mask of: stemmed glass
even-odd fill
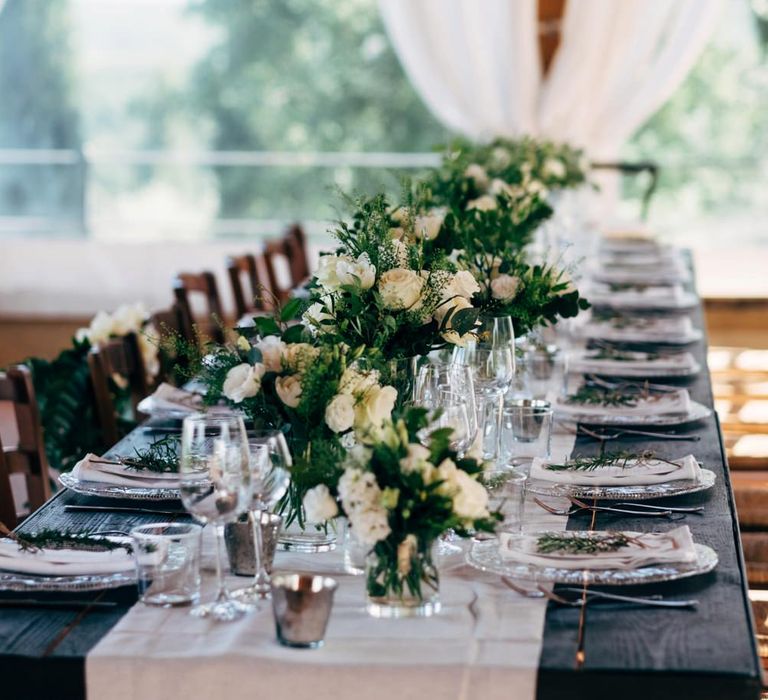
[[[286,492],[289,486],[290,476],[289,468],[291,464],[290,453],[283,433],[277,430],[254,432],[248,439],[253,494],[250,506],[249,518],[253,526],[256,572],[251,586],[233,591],[232,597],[245,603],[255,603],[269,598],[271,594],[271,579],[266,567],[262,527],[263,514],[270,511]]]
[[[477,423],[475,419],[473,429],[469,414],[469,409],[466,397],[449,387],[439,389],[437,405],[441,412],[436,421],[438,428],[451,428],[452,432],[450,444],[452,449],[458,453],[459,457],[463,457],[474,441],[477,429]]]
[[[421,367],[415,384],[414,395],[414,404],[431,409],[439,407],[439,397],[441,391],[448,389],[460,395],[466,403],[471,433],[476,434],[478,430],[478,418],[472,367],[451,361],[436,361]]]
[[[224,524],[233,521],[248,508],[252,493],[252,486],[245,426],[241,417],[233,414],[192,414],[183,420],[180,462],[180,487],[182,503],[187,511],[204,524],[213,523],[216,530],[216,559],[217,595],[213,602],[196,606],[190,613],[199,617],[210,616],[217,620],[226,621],[237,619],[250,609],[230,597],[223,578],[223,554]]]

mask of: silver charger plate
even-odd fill
[[[698,297],[686,292],[678,298],[651,298],[643,299],[622,297],[618,294],[611,296],[600,294],[593,295],[590,300],[595,307],[609,308],[620,310],[685,310],[693,308],[698,304]]]
[[[610,569],[567,569],[552,567],[542,567],[503,560],[499,554],[498,541],[495,539],[473,542],[466,556],[467,563],[477,569],[510,578],[541,583],[556,583],[576,585],[635,585],[677,580],[707,573],[713,570],[718,562],[718,554],[711,548],[702,544],[694,544],[698,561],[691,563],[668,563],[651,565],[630,570]]]
[[[622,368],[618,362],[615,367],[595,369],[586,369],[582,366],[576,365],[572,366],[572,372],[584,374],[591,374],[602,376],[625,378],[653,379],[658,378],[681,378],[692,377],[698,374],[701,370],[701,365],[695,361],[689,367],[669,368],[659,368],[655,369],[651,366],[644,368]]]
[[[123,486],[98,482],[80,480],[70,473],[63,473],[58,477],[61,484],[75,492],[83,495],[110,498],[161,501],[180,500],[180,488],[151,488],[135,486]]]
[[[557,420],[582,423],[586,425],[605,426],[677,426],[709,418],[712,414],[712,409],[692,400],[689,412],[677,414],[668,413],[652,414],[644,416],[618,415],[591,415],[571,413],[564,415],[555,409],[555,416]]]
[[[694,328],[689,332],[679,335],[666,335],[662,336],[644,335],[642,330],[635,331],[628,329],[616,330],[616,332],[603,332],[599,330],[595,331],[586,326],[583,331],[583,336],[588,339],[600,340],[605,342],[662,346],[667,345],[688,345],[700,341],[703,337],[702,329]]]
[[[702,469],[700,480],[679,480],[656,484],[634,485],[597,485],[593,486],[569,484],[563,484],[541,480],[529,480],[526,485],[527,492],[537,495],[552,497],[568,497],[603,500],[643,500],[670,497],[693,493],[708,490],[714,486],[716,479],[716,475],[712,470]]]
[[[136,572],[123,572],[108,574],[101,574],[66,576],[47,576],[5,571],[0,571],[0,591],[14,591],[18,592],[29,591],[64,592],[91,591],[116,588],[136,584]]]

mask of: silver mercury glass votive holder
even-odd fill
[[[338,584],[336,580],[328,576],[299,573],[278,573],[272,576],[272,603],[275,621],[277,638],[281,645],[299,648],[317,648],[323,645],[325,634],[333,603],[334,594]]]
[[[550,402],[537,399],[513,399],[504,405],[504,417],[505,427],[511,431],[515,441],[520,442],[532,442],[539,439],[543,427],[551,408]]]
[[[225,541],[231,572],[239,576],[254,576],[256,572],[256,563],[253,527],[250,521],[244,522],[238,521],[225,525]],[[278,515],[261,511],[262,554],[266,571],[271,574],[274,557],[282,524],[282,517]]]

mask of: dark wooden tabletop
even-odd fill
[[[716,549],[720,562],[715,572],[706,576],[643,587],[642,594],[661,593],[669,597],[695,597],[701,602],[696,610],[656,610],[603,605],[590,607],[582,621],[576,608],[548,607],[538,681],[538,699],[551,700],[562,698],[672,700],[757,700],[760,692],[760,674],[734,502],[719,427],[714,417],[684,429],[701,436],[700,442],[654,442],[640,438],[615,441],[609,449],[652,450],[671,458],[692,452],[717,475],[716,487],[708,493],[677,498],[674,505],[703,504],[704,514],[687,514],[675,523],[661,519],[641,520],[600,515],[595,524],[596,529],[666,529],[682,523],[689,524],[695,539]],[[116,602],[114,609],[96,607],[80,610],[0,609],[0,687],[3,700],[46,698],[84,698],[85,656],[137,599],[132,588],[88,594],[78,593],[74,597]],[[99,500],[63,491],[27,520],[20,529],[29,532],[47,526],[128,531],[133,525],[168,519],[168,515],[65,512],[67,504],[96,504]],[[709,377],[705,371],[689,386],[694,399],[712,407]],[[131,454],[135,444],[148,441],[150,432],[140,428],[113,448],[113,454]],[[600,448],[595,442],[579,438],[574,454],[593,454]],[[570,517],[568,529],[584,529],[591,525],[587,517]],[[141,502],[142,507],[166,510],[179,504]],[[706,349],[702,342],[692,350],[706,368]],[[703,324],[700,308],[694,314],[695,325]],[[583,641],[580,645],[579,623],[583,622]],[[137,505],[109,500],[110,505]]]

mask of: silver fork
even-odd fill
[[[572,607],[581,607],[595,600],[600,599],[661,608],[695,608],[698,604],[698,600],[659,600],[651,598],[634,597],[595,591],[587,589],[585,598],[570,600],[542,587],[538,586],[543,596],[561,605]],[[584,591],[580,589],[567,588],[563,590],[576,591],[584,595]]]
[[[580,424],[576,430],[576,435],[584,435],[603,442],[618,439],[626,435],[634,435],[651,437],[660,440],[667,440],[690,441],[697,442],[702,438],[698,435],[669,433],[661,433],[632,429],[620,429],[611,433],[605,432],[596,432]]]
[[[615,513],[637,516],[654,517],[667,517],[672,515],[672,510],[649,510],[647,511],[618,508],[607,506],[593,506],[571,498],[569,499],[574,507],[567,509],[557,509],[545,503],[537,498],[534,498],[534,502],[548,512],[555,515],[568,516],[573,515],[582,510]]]

